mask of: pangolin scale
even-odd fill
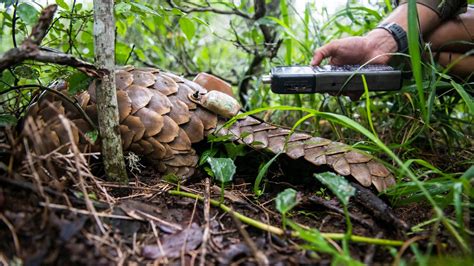
[[[190,177],[195,171],[199,158],[192,144],[202,141],[208,134],[225,135],[231,134],[232,139],[248,145],[255,149],[263,149],[276,153],[281,152],[293,159],[303,158],[308,162],[317,166],[326,165],[342,176],[352,176],[362,185],[367,187],[373,184],[379,192],[396,183],[394,178],[387,168],[373,157],[348,145],[303,133],[294,133],[289,136],[290,130],[263,122],[250,116],[238,120],[228,128],[222,126],[228,119],[210,111],[189,98],[197,91],[201,94],[207,93],[206,89],[196,83],[170,73],[163,72],[157,69],[126,67],[116,71],[117,96],[118,100],[121,137],[124,151],[130,151],[147,158],[154,164],[159,172],[164,174],[173,173],[180,177]],[[29,110],[29,116],[33,118],[39,129],[37,133],[42,141],[44,153],[60,147],[70,141],[58,117],[63,114],[73,122],[73,132],[74,140],[82,151],[100,151],[98,144],[91,144],[85,133],[91,131],[92,127],[74,105],[50,93],[45,93]],[[75,96],[76,101],[93,122],[97,124],[97,116],[95,92],[96,81],[93,81],[87,90]],[[64,82],[61,89],[68,87]],[[39,140],[30,136],[31,141]]]

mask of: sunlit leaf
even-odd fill
[[[57,5],[63,9],[68,10],[70,9],[67,3],[63,0],[57,0],[55,1]]]
[[[131,5],[128,3],[122,2],[115,5],[115,10],[116,14],[121,14],[127,12],[129,12],[131,9]]]
[[[327,172],[323,173],[313,174],[319,181],[330,189],[339,199],[344,205],[348,205],[349,201],[349,198],[355,194],[355,188],[351,186],[345,178],[332,172]]]
[[[208,157],[207,161],[211,167],[212,170],[216,179],[223,183],[226,183],[232,181],[234,175],[236,170],[236,167],[233,160],[229,158],[218,158]]]
[[[196,29],[194,24],[191,20],[186,17],[181,17],[179,20],[179,24],[183,32],[188,40],[191,40],[193,37],[195,33]]]
[[[275,200],[276,205],[276,209],[282,214],[285,214],[292,209],[299,203],[300,199],[299,199],[297,191],[291,188],[288,188],[278,194]]]

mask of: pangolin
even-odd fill
[[[353,177],[363,186],[368,187],[373,184],[378,191],[382,191],[395,183],[394,177],[387,168],[373,157],[346,144],[319,137],[315,137],[305,133],[296,132],[290,135],[291,130],[270,124],[250,116],[238,120],[229,127],[222,127],[230,119],[228,114],[224,115],[217,110],[210,110],[197,99],[211,93],[198,83],[190,81],[174,74],[150,68],[125,67],[115,71],[120,125],[123,149],[145,157],[150,160],[160,173],[167,174],[172,173],[185,178],[190,177],[195,171],[198,161],[198,156],[193,146],[210,134],[223,135],[231,135],[232,140],[247,144],[253,148],[265,150],[275,153],[281,152],[293,159],[303,158],[308,162],[317,166],[327,165],[340,175]],[[71,141],[57,116],[64,115],[74,123],[73,132],[74,140],[83,151],[100,151],[98,144],[91,144],[85,133],[94,129],[75,106],[54,94],[46,93],[30,108],[29,113],[43,129],[39,132],[48,152]],[[97,123],[96,99],[95,94],[96,80],[89,85],[88,90],[76,95],[75,99],[93,123]],[[63,90],[67,85],[63,83]]]

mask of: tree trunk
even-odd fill
[[[96,88],[99,127],[103,159],[106,175],[111,179],[122,182],[128,181],[123,154],[119,129],[119,116],[116,92],[115,75],[115,32],[114,9],[114,0],[94,0],[94,26],[95,56],[97,68],[104,74],[100,83]]]

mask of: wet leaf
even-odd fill
[[[276,198],[276,208],[280,213],[285,214],[293,208],[299,203],[300,199],[299,199],[297,191],[291,188],[288,188],[278,194]]]
[[[234,175],[236,170],[236,167],[233,160],[229,158],[218,158],[208,157],[207,161],[211,167],[213,174],[214,172],[214,177],[218,180],[223,183],[226,183],[232,181]]]
[[[190,228],[188,228],[176,234],[163,236],[160,240],[161,248],[157,245],[145,245],[142,250],[142,256],[149,259],[157,259],[162,257],[166,257],[170,258],[179,257],[182,250],[185,253],[194,250],[201,244],[202,240],[202,230],[197,224],[193,223]]]
[[[39,16],[39,12],[32,6],[26,3],[22,3],[17,6],[17,13],[18,17],[26,23],[28,24],[32,24],[36,22]]]
[[[347,205],[349,201],[349,198],[355,194],[355,188],[351,186],[345,178],[341,176],[331,172],[324,172],[326,173],[314,174],[314,175],[319,181],[330,189],[339,199],[344,205]]]

